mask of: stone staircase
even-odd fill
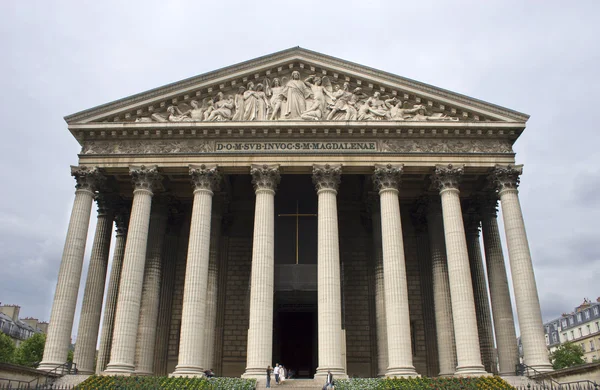
[[[287,379],[283,382],[278,385],[276,384],[274,378],[271,381],[271,389],[294,389],[317,390],[321,390],[324,384],[324,379]],[[257,389],[266,389],[266,379],[259,379],[257,383]]]

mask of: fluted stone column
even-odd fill
[[[154,369],[155,375],[163,376],[167,375],[169,332],[170,328],[172,311],[173,295],[177,257],[177,252],[183,217],[180,204],[176,203],[172,203],[169,207],[169,215],[163,253],[163,266],[158,318],[157,325],[155,350],[154,355]]]
[[[202,365],[204,358],[204,334],[203,329],[205,325],[206,295],[208,276],[212,202],[213,192],[218,189],[220,175],[216,166],[202,165],[198,166],[190,165],[189,169],[194,190],[194,198],[186,267],[182,314],[182,319],[178,362],[173,375],[178,376],[202,376],[204,371]]]
[[[64,247],[62,259],[57,282],[43,358],[38,369],[49,371],[66,362],[69,348],[78,292],[80,283],[82,269],[92,204],[96,191],[104,179],[97,168],[91,168],[84,166],[79,167],[71,166],[71,173],[77,181],[74,202]]]
[[[524,355],[524,363],[539,371],[552,371],[546,346],[538,294],[530,251],[518,194],[519,177],[522,173],[522,166],[500,166],[496,165],[491,178],[497,189],[501,204],[512,276],[516,304]]]
[[[222,206],[223,200],[221,196],[220,198],[215,200],[211,220],[210,248],[206,300],[206,308],[205,327],[204,332],[205,336],[204,349],[204,361],[203,365],[205,369],[212,369],[214,365],[214,352],[217,314],[218,286],[218,271],[219,251],[222,221]]]
[[[492,321],[490,309],[488,291],[480,243],[479,227],[480,223],[480,217],[477,211],[474,207],[470,207],[464,215],[464,219],[471,274],[471,280],[473,286],[480,346],[482,361],[487,372],[492,373],[497,373],[497,368],[494,357],[494,347]]]
[[[450,293],[450,286],[448,276],[448,267],[441,205],[440,198],[436,196],[431,198],[428,205],[427,218],[432,266],[432,277],[434,301],[439,370],[439,376],[452,376],[456,370],[457,363],[451,298]]]
[[[137,375],[152,375],[154,371],[154,358],[156,335],[162,276],[162,253],[168,216],[168,207],[169,198],[165,196],[154,196],[150,219],[144,276],[142,291],[142,296],[139,316],[135,358],[135,371]]]
[[[272,353],[274,277],[274,197],[277,186],[280,180],[279,165],[252,165],[251,174],[256,196],[252,256],[251,284],[250,289],[250,305],[246,370],[242,376],[246,378],[264,378],[266,367],[272,364]]]
[[[121,276],[126,241],[127,227],[129,220],[129,209],[121,205],[120,209],[116,211],[115,217],[116,235],[112,264],[104,312],[96,369],[96,374],[102,373],[105,369],[109,361],[113,335],[114,323],[119,287]]]
[[[98,206],[96,231],[91,254],[83,300],[73,360],[77,365],[78,373],[83,374],[93,374],[95,370],[96,348],[98,337],[108,262],[114,216],[114,200],[112,203],[108,195],[101,193],[96,198]]]
[[[319,362],[315,377],[325,377],[330,370],[334,376],[341,378],[347,377],[342,359],[341,283],[337,203],[337,190],[341,177],[341,165],[327,165],[313,165],[313,182],[316,187],[318,198],[318,317],[318,340]]]
[[[376,164],[373,176],[374,185],[380,196],[382,242],[384,277],[386,318],[388,346],[388,366],[385,375],[389,377],[400,376],[417,376],[412,361],[412,352],[407,280],[399,200],[399,189],[404,165],[382,165]]]
[[[378,376],[382,377],[385,376],[388,364],[387,328],[385,306],[385,293],[384,280],[383,257],[382,245],[381,222],[381,208],[378,195],[372,200],[372,213],[373,239],[375,263],[375,308],[376,314],[377,342]]]
[[[156,166],[149,167],[141,166],[139,167],[130,167],[130,173],[135,187],[124,257],[122,272],[119,290],[111,350],[110,361],[104,373],[112,375],[130,375],[134,373],[134,367],[135,351],[145,267],[149,226],[153,194],[153,190],[160,185],[161,176]]]
[[[487,374],[481,362],[481,358],[475,306],[473,288],[471,280],[469,260],[459,194],[459,186],[464,170],[463,166],[458,167],[438,165],[435,169],[433,180],[440,192],[448,266],[448,271],[457,357],[457,368],[455,375],[477,376]]]
[[[506,269],[497,220],[497,199],[496,194],[491,194],[481,200],[480,207],[482,222],[482,229],[487,272],[489,283],[490,297],[493,316],[499,371],[499,375],[513,375],[519,361],[515,327]]]

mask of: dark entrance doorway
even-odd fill
[[[312,378],[315,374],[318,362],[317,347],[317,315],[316,292],[308,291],[282,291],[276,293],[277,308],[274,317],[274,348],[273,355],[275,362],[284,365],[288,371],[292,373],[294,378]]]

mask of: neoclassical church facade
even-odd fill
[[[519,321],[525,363],[539,370],[550,370],[533,267],[517,191],[523,166],[517,165],[512,147],[525,128],[528,115],[371,68],[297,47],[190,78],[65,117],[69,130],[82,146],[78,165],[71,168],[76,188],[41,369],[50,369],[66,361],[80,283],[92,206],[97,203],[97,220],[73,358],[80,372],[128,375],[201,375],[208,368],[223,376],[263,377],[267,365],[283,364],[298,377],[324,376],[329,370],[339,377],[513,374],[518,358],[514,320]],[[513,318],[508,279],[514,286],[517,318]],[[501,249],[504,239],[509,250],[506,260]],[[498,230],[499,207],[505,231]]]

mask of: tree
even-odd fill
[[[584,351],[582,347],[573,343],[568,342],[559,346],[555,351],[550,354],[550,359],[552,363],[554,369],[560,369],[570,367],[575,365],[584,364],[585,362],[583,359]]]
[[[33,367],[42,360],[46,338],[46,334],[36,333],[31,337],[24,341],[17,350],[15,356],[16,356],[15,361],[16,363],[21,365]]]
[[[12,363],[14,360],[16,347],[14,342],[9,336],[4,333],[0,332],[0,363]]]

